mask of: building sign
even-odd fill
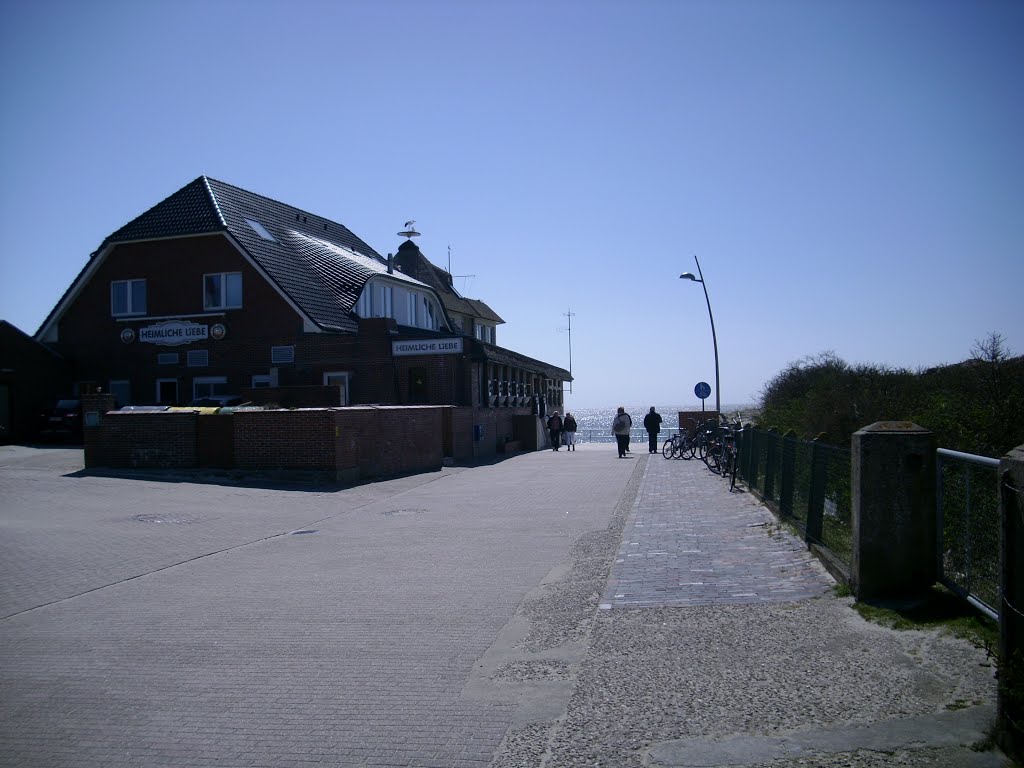
[[[463,352],[463,338],[446,338],[444,339],[435,339],[392,342],[392,355],[397,356],[424,355],[458,354]]]
[[[138,341],[160,345],[180,345],[208,339],[208,326],[184,321],[172,320],[138,329]]]

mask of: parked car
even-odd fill
[[[43,412],[40,416],[39,436],[44,439],[62,439],[80,440],[82,436],[82,425],[81,402],[78,398],[58,398],[54,407]]]
[[[227,407],[244,405],[248,403],[241,397],[237,395],[209,395],[204,397],[194,398],[189,404],[189,406],[200,407]]]

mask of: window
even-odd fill
[[[110,380],[108,388],[108,392],[114,396],[117,407],[121,407],[126,405],[131,404],[131,389],[129,380]]]
[[[424,313],[423,321],[419,327],[435,330],[437,329],[437,320],[435,314],[435,310],[433,302],[427,297],[422,298]]]
[[[208,397],[219,395],[227,394],[227,382],[226,377],[197,377],[193,379],[193,399]]]
[[[271,386],[271,377],[268,375],[253,375],[251,379],[251,388],[266,388]]]
[[[157,360],[158,365],[179,365],[179,357],[178,353],[158,353]]]
[[[410,292],[406,294],[407,304],[406,310],[407,312],[407,325],[412,326],[416,326],[417,300],[417,294]]]
[[[146,279],[111,281],[111,316],[141,315],[146,313]]]
[[[178,383],[177,379],[158,379],[156,397],[157,403],[161,405],[177,405],[179,401],[178,394]]]
[[[495,329],[493,327],[485,325],[477,324],[474,329],[476,338],[489,343],[494,343],[494,333]]]
[[[325,386],[335,386],[339,387],[339,405],[344,406],[349,405],[349,378],[350,374],[347,372],[325,372],[323,375],[323,382]]]
[[[275,346],[271,348],[271,361],[273,364],[294,363],[294,346]]]
[[[208,310],[238,308],[242,308],[242,273],[205,274],[203,279],[204,301],[204,309]]]
[[[276,240],[270,232],[258,221],[246,218],[245,221],[262,239],[274,242],[276,242]]]
[[[393,317],[392,310],[392,299],[393,297],[392,286],[388,285],[377,285],[374,293],[373,312],[373,317]]]
[[[187,367],[205,367],[209,365],[208,356],[208,350],[189,350],[187,353]]]

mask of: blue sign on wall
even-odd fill
[[[708,383],[704,382],[700,382],[695,385],[694,392],[699,399],[703,400],[710,396],[711,389]]]

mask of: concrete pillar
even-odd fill
[[[852,436],[852,491],[853,545],[851,585],[858,600],[907,597],[921,594],[933,585],[937,579],[936,564],[937,528],[935,498],[935,438],[933,433],[913,423],[904,422],[877,422],[858,431]]]
[[[1000,460],[999,472],[1001,535],[1001,587],[1002,601],[998,608],[1000,619],[999,687],[997,740],[1004,751],[1017,759],[1024,757],[1024,444],[1014,449]]]

